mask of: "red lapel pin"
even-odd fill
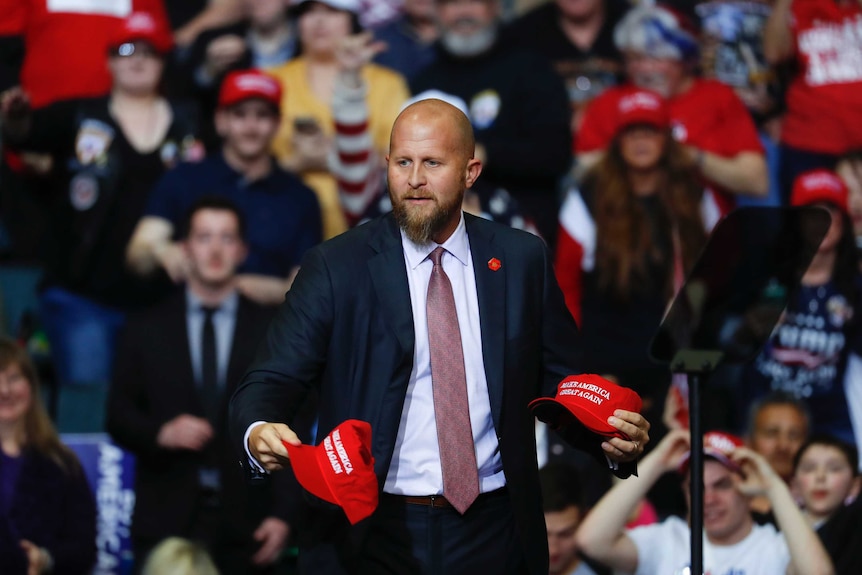
[[[499,259],[495,258],[491,258],[488,262],[488,267],[493,271],[498,271],[502,266],[502,265]]]

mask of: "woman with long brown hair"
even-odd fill
[[[615,376],[622,384],[633,388],[644,397],[646,405],[668,385],[669,373],[651,362],[648,355],[650,341],[675,290],[705,243],[707,232],[718,218],[718,209],[697,179],[687,155],[671,134],[668,110],[660,96],[642,89],[621,99],[618,109],[616,134],[604,158],[586,174],[580,188],[571,190],[564,202],[560,216],[561,227],[556,256],[556,273],[570,310],[582,329],[583,371]]]
[[[0,565],[4,574],[17,575],[34,575],[49,572],[59,575],[88,574],[96,560],[96,508],[94,498],[78,459],[71,450],[62,443],[42,403],[37,373],[25,350],[9,338],[0,338]]]

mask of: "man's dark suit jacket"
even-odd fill
[[[381,490],[391,462],[412,365],[415,339],[408,282],[400,232],[390,213],[315,247],[307,253],[298,276],[270,328],[257,360],[234,395],[231,405],[231,432],[238,449],[243,450],[242,439],[247,427],[255,421],[290,422],[304,393],[313,388],[320,389],[319,436],[349,418],[367,421],[373,428],[372,453]],[[484,361],[493,419],[514,514],[531,574],[547,574],[548,548],[538,480],[534,426],[528,403],[537,396],[553,394],[561,378],[575,371],[578,343],[576,326],[564,303],[545,244],[536,236],[464,214],[475,272]],[[319,509],[312,513],[301,544],[300,565],[315,564],[317,572],[334,573],[350,570],[351,557],[361,539],[363,522],[350,529],[341,511]],[[321,561],[337,559],[341,564],[320,568]],[[489,263],[494,257],[502,264],[496,272]]]
[[[186,536],[196,508],[198,488],[198,471],[203,459],[198,452],[165,450],[157,445],[157,434],[164,423],[183,413],[204,417],[204,410],[196,390],[188,339],[185,293],[181,290],[176,295],[127,323],[119,342],[112,388],[108,400],[107,429],[117,443],[136,455],[136,502],[132,528],[133,538],[156,541],[171,535]],[[286,500],[272,507],[269,490],[280,483],[261,487],[264,492],[251,494],[249,484],[237,468],[235,455],[228,443],[227,426],[224,420],[215,426],[214,447],[217,451],[223,486],[223,523],[227,540],[250,543],[252,533],[264,516],[276,516],[287,521],[291,513]],[[248,367],[272,317],[272,311],[240,296],[221,416],[226,419],[229,396]]]

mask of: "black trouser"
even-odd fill
[[[463,516],[449,506],[444,508],[408,503],[398,496],[382,495],[378,508],[372,518],[360,561],[359,573],[366,574],[453,575],[465,574],[496,575],[513,575],[527,573],[522,544],[517,534],[509,496],[505,488],[479,497]]]

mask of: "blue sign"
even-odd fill
[[[61,434],[61,440],[73,450],[80,460],[96,499],[97,507],[97,562],[92,575],[127,575],[131,573],[132,557],[130,530],[135,501],[134,486],[134,456],[115,445],[107,434]]]

